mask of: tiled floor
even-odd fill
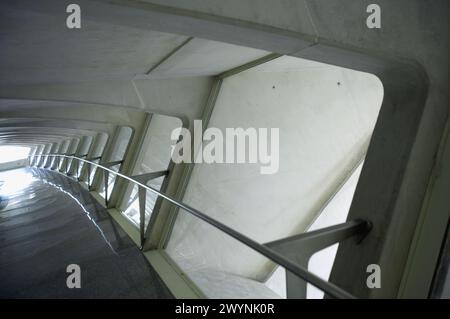
[[[0,173],[0,298],[173,298],[170,293],[134,243],[106,211],[92,196],[77,183],[57,173],[45,170],[24,168]],[[81,288],[68,288],[66,282],[69,274],[66,269],[69,264],[79,265],[81,272],[80,278]]]

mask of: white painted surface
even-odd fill
[[[274,175],[259,175],[259,164],[197,164],[194,170],[183,201],[250,237],[262,243],[278,239],[305,231],[315,218],[317,213],[341,182],[346,174],[362,157],[374,126],[382,100],[382,85],[375,76],[330,66],[304,68],[304,61],[288,58],[283,62],[292,70],[279,72],[264,72],[258,69],[245,72],[225,80],[210,121],[210,126],[221,128],[232,127],[280,127],[280,171]],[[194,273],[206,268],[225,272],[259,281],[266,280],[275,266],[263,257],[206,224],[182,212],[178,217],[166,251],[189,273]]]

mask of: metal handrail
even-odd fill
[[[232,237],[242,243],[263,255],[274,262],[316,287],[323,291],[330,296],[335,298],[350,299],[354,299],[354,296],[330,282],[324,280],[276,252],[272,249],[255,241],[196,209],[182,202],[177,200],[172,197],[157,190],[121,173],[115,171],[96,163],[70,155],[54,154],[46,154],[46,156],[70,158],[88,163],[116,175],[160,196],[180,208],[186,211],[192,215],[204,221]],[[31,155],[28,157],[34,157],[40,155]]]

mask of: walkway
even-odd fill
[[[77,183],[57,173],[40,169],[23,168],[0,173],[0,298],[172,298],[170,293],[137,247],[103,207],[83,188]],[[65,270],[69,264],[79,265],[81,270],[81,288],[68,288],[66,282],[69,275]]]

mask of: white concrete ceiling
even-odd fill
[[[135,74],[144,73],[157,63],[167,54],[184,41],[187,37],[100,23],[83,18],[83,24],[81,30],[71,30],[66,28],[64,15],[45,14],[6,7],[2,9],[0,16],[2,27],[0,35],[0,41],[2,48],[0,55],[0,83],[5,84],[41,83],[67,81],[87,81],[113,79],[131,79]]]
[[[242,65],[265,56],[269,54],[270,52],[213,41],[194,38],[189,41],[166,60],[151,71],[148,77],[156,78],[160,77],[167,78],[174,77],[213,76]]]
[[[189,37],[93,21],[88,18],[84,19],[80,30],[68,30],[65,25],[65,15],[45,14],[41,12],[29,11],[22,7],[18,8],[13,5],[3,5],[0,14],[1,27],[0,38],[2,49],[0,53],[0,84],[15,84],[69,82],[107,80],[131,80],[136,75],[145,74],[157,66],[155,76],[171,77],[188,76],[211,76],[264,56],[269,52],[212,41],[197,39],[187,41]]]
[[[108,106],[121,107],[148,108],[174,115],[183,114],[184,109],[194,108],[201,109],[212,82],[205,79],[265,56],[270,52],[230,44],[149,30],[138,26],[120,24],[111,19],[98,19],[98,13],[91,15],[88,9],[82,12],[82,29],[71,30],[66,27],[65,3],[45,1],[39,4],[28,1],[6,1],[1,3],[0,19],[0,112],[4,132],[10,122],[12,131],[17,122],[14,118],[23,116],[40,118],[46,115],[49,107],[86,111],[87,107],[105,113],[105,120],[109,118],[119,119],[117,115],[108,115]],[[75,119],[81,120],[73,112],[67,111],[63,116],[59,116],[63,124]],[[183,84],[192,96],[188,99],[186,90],[173,89]],[[134,85],[138,86],[141,96],[137,96]],[[139,80],[133,85],[131,80]],[[173,101],[185,101],[180,104]],[[36,111],[30,116],[30,110]]]

